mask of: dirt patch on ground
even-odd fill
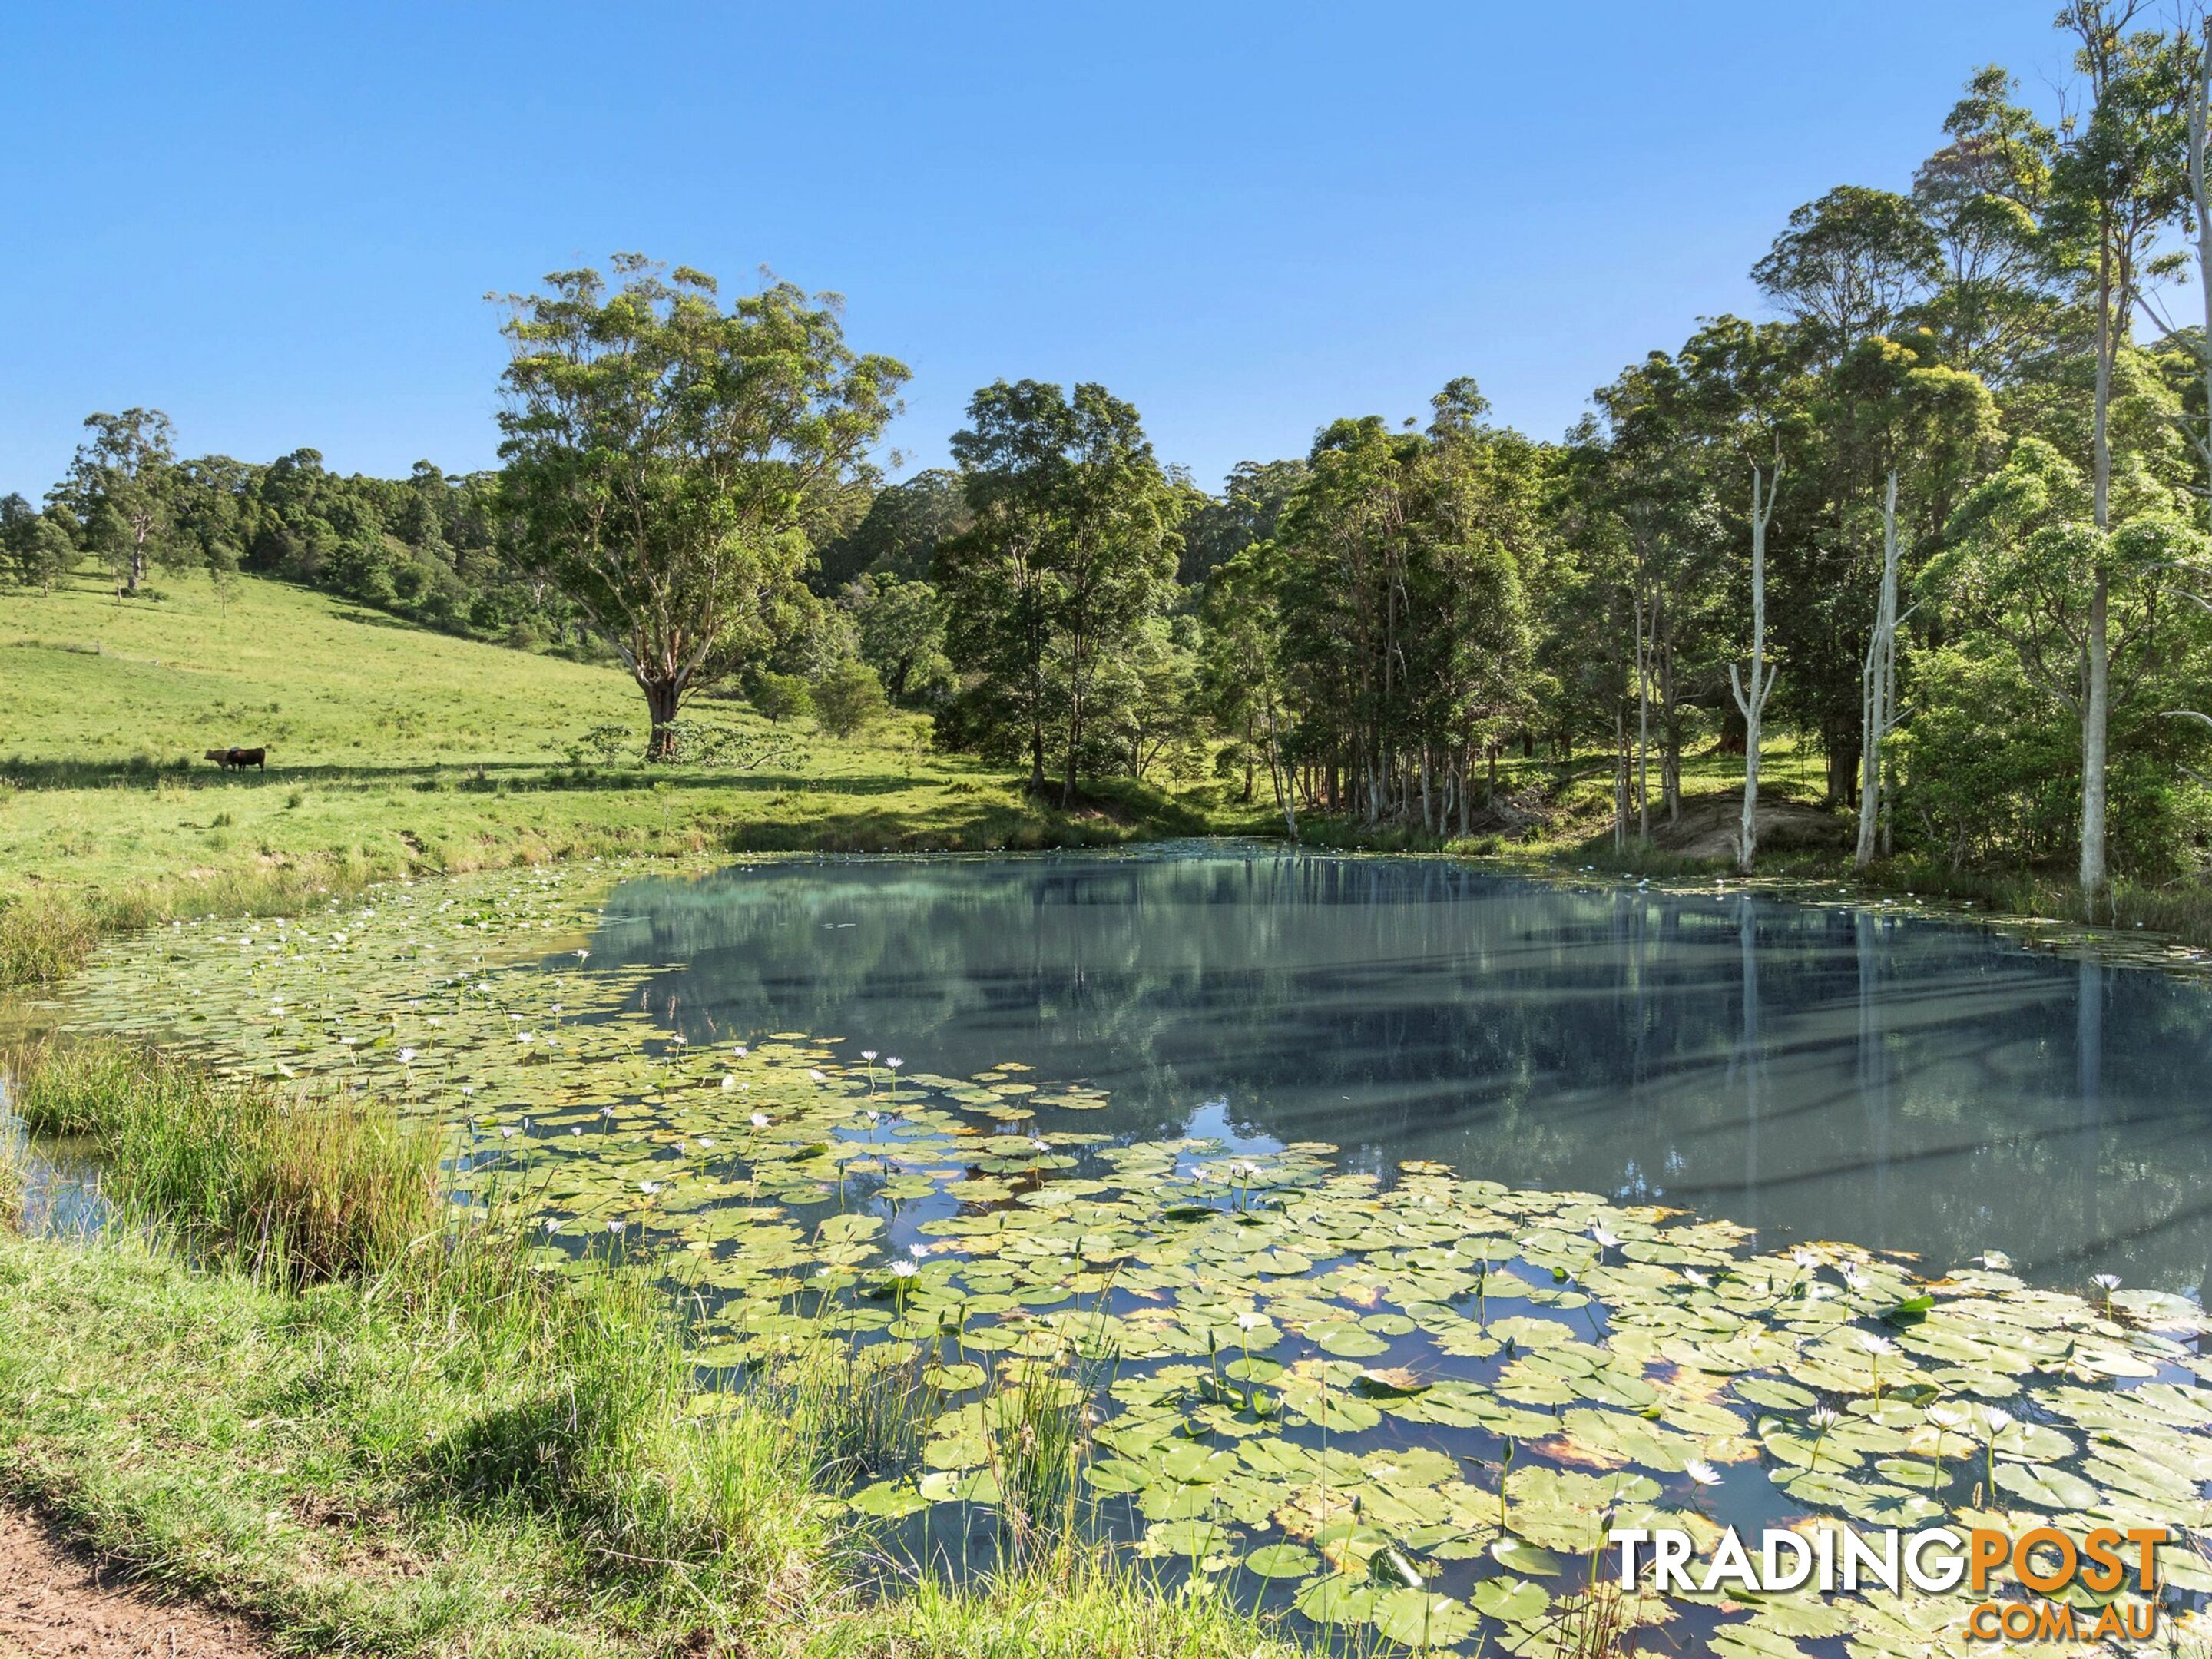
[[[167,1601],[97,1561],[58,1542],[46,1527],[18,1511],[0,1508],[0,1656],[66,1659],[271,1659],[273,1651],[245,1621],[187,1602]]]
[[[1685,799],[1679,822],[1669,824],[1655,802],[1654,845],[1690,859],[1733,859],[1742,806],[1740,793]],[[1794,802],[1762,800],[1757,811],[1758,848],[1764,851],[1833,849],[1849,845],[1851,831],[1848,823],[1827,809]]]

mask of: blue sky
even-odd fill
[[[1317,427],[1340,414],[1412,414],[1450,375],[1475,374],[1504,421],[1554,437],[1623,363],[1680,341],[1699,315],[1759,307],[1745,273],[1796,205],[1845,181],[1904,189],[1969,72],[2002,61],[2045,108],[2068,61],[2049,0],[1528,5],[565,5],[0,7],[0,194],[8,223],[0,265],[0,487],[39,495],[64,466],[85,413],[142,403],[169,411],[185,449],[260,459],[310,444],[341,470],[398,473],[425,455],[455,471],[491,464],[498,315],[483,297],[618,249],[638,249],[749,284],[757,267],[846,295],[852,341],[905,359],[915,376],[890,440],[918,466],[941,463],[971,390],[995,378],[1097,379],[1138,405],[1160,453],[1212,487],[1237,459],[1304,453]]]

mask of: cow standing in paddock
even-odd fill
[[[244,748],[233,747],[213,749],[205,751],[204,758],[216,762],[220,769],[227,769],[234,768],[241,770],[249,764],[265,772],[266,747]]]

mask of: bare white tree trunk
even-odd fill
[[[1613,844],[1616,851],[1625,850],[1627,839],[1628,794],[1628,766],[1625,712],[1616,706],[1616,721]]]
[[[1640,588],[1635,597],[1638,714],[1636,781],[1639,840],[1648,842],[1650,837],[1650,809],[1648,771],[1650,738],[1650,652],[1647,641],[1647,618],[1650,613]]]
[[[1747,684],[1735,661],[1728,665],[1732,695],[1746,722],[1746,773],[1738,846],[1739,870],[1747,874],[1752,869],[1756,848],[1756,817],[1763,710],[1773,684],[1776,670],[1764,657],[1765,532],[1771,520],[1781,471],[1778,455],[1771,481],[1764,477],[1759,466],[1753,466],[1752,541],[1753,641]]]
[[[1887,478],[1883,523],[1883,563],[1877,610],[1863,669],[1862,796],[1855,866],[1865,869],[1876,854],[1885,783],[1881,746],[1896,723],[1894,657],[1898,611],[1899,547],[1896,526],[1897,473],[1893,468]]]

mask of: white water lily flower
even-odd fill
[[[340,1040],[342,1046],[349,1048],[356,1046],[356,1039],[351,1036],[342,1036]]]
[[[1041,1136],[1032,1136],[1029,1143],[1032,1150],[1042,1152],[1048,1150],[1048,1143]]]
[[[1589,1229],[1589,1237],[1601,1249],[1610,1249],[1618,1246],[1621,1242],[1619,1237],[1613,1234],[1601,1224],[1594,1223]]]
[[[655,1194],[660,1190],[661,1183],[649,1181],[641,1181],[639,1184],[641,1191],[647,1195]]]
[[[878,1051],[874,1049],[865,1049],[860,1052],[864,1060],[872,1062],[878,1057]]]
[[[927,1253],[927,1247],[919,1243],[908,1245],[908,1255],[917,1261],[925,1258]]]
[[[534,1041],[534,1032],[526,1030],[517,1033],[516,1039],[518,1042],[526,1045]]]
[[[1710,1286],[1711,1281],[1710,1276],[1694,1268],[1685,1267],[1681,1270],[1684,1278],[1694,1285],[1703,1287]]]
[[[733,1054],[735,1058],[741,1059],[747,1058],[748,1051],[746,1045],[739,1044],[733,1047]]]
[[[902,1279],[913,1277],[918,1270],[916,1264],[911,1261],[901,1260],[892,1262],[890,1268],[891,1273],[896,1277]]]
[[[734,1091],[737,1081],[733,1075],[726,1073],[720,1079],[720,1087],[724,1091]]]
[[[1236,1323],[1240,1331],[1248,1333],[1255,1328],[1261,1322],[1258,1316],[1249,1311],[1244,1311],[1237,1316]]]
[[[575,950],[574,953],[580,961],[586,959],[591,953],[588,948],[583,948],[580,947]]]
[[[887,1057],[884,1062],[888,1068],[895,1070],[902,1066],[903,1062],[900,1057],[895,1056]]]
[[[821,1070],[817,1068],[809,1068],[807,1075],[811,1080],[817,1084],[826,1081],[826,1074]]]
[[[2108,1273],[2100,1273],[2093,1276],[2092,1283],[2100,1289],[2108,1293],[2120,1286],[2122,1280],[2118,1275]]]
[[[1723,1483],[1723,1476],[1711,1463],[1703,1460],[1692,1459],[1685,1463],[1685,1472],[1700,1486],[1717,1486]]]
[[[1841,1415],[1832,1408],[1825,1405],[1818,1407],[1811,1413],[1808,1419],[1814,1427],[1823,1431],[1831,1429],[1841,1421]]]
[[[507,1126],[501,1128],[500,1133],[501,1139],[512,1139],[520,1132],[516,1127]]]
[[[689,1039],[682,1032],[672,1033],[669,1040],[673,1046],[688,1046]]]
[[[698,1139],[696,1144],[702,1151],[713,1149],[716,1143],[714,1138],[702,1136]]]
[[[543,1222],[544,1231],[549,1235],[557,1234],[561,1228],[561,1222],[556,1218],[549,1218]]]
[[[770,1119],[765,1113],[756,1112],[750,1115],[750,1125],[757,1129],[763,1129],[769,1126]]]
[[[571,1126],[568,1130],[571,1136],[580,1136],[581,1132],[580,1126]]]
[[[1964,1428],[1971,1422],[1971,1414],[1965,1407],[1947,1403],[1939,1403],[1928,1407],[1926,1414],[1929,1421],[1942,1430],[1957,1431]]]
[[[1990,1436],[1993,1438],[2014,1424],[2016,1420],[2010,1412],[1999,1406],[1990,1406],[1984,1408],[1984,1418]]]
[[[1895,1353],[1898,1350],[1894,1342],[1875,1334],[1861,1332],[1855,1334],[1856,1343],[1868,1354],[1878,1357]]]
[[[404,1066],[411,1063],[416,1056],[418,1051],[411,1048],[403,1048],[398,1053],[398,1061]]]

